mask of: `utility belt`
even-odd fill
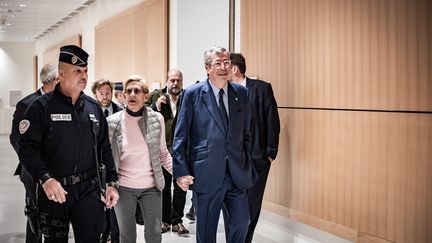
[[[92,168],[92,169],[86,171],[78,174],[75,174],[63,177],[53,177],[63,186],[68,186],[75,185],[75,184],[83,182],[91,178],[92,178],[96,177],[97,173],[96,168]]]

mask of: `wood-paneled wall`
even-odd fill
[[[95,35],[95,79],[104,78],[114,81],[122,81],[131,74],[138,74],[144,77],[150,82],[163,82],[167,71],[168,61],[168,47],[167,43],[168,33],[168,0],[148,0],[142,4],[108,20],[96,26]]]
[[[249,74],[266,78],[279,88],[275,91],[280,106],[374,109],[407,110],[432,111],[432,84],[431,80],[432,60],[432,2],[428,0],[258,0],[251,1],[243,0],[241,6],[241,42],[242,51],[247,53]]]
[[[267,208],[357,242],[427,243],[432,241],[432,175],[432,8],[430,0],[241,0],[241,51],[247,58],[248,76],[257,76],[272,83],[278,103],[282,126],[279,153],[270,173],[265,199]]]
[[[61,47],[65,45],[75,45],[81,47],[81,35],[74,35],[52,46],[45,51],[44,50],[43,57],[43,63],[44,65],[48,63],[58,63],[60,48]]]

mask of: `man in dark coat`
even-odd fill
[[[19,150],[19,124],[27,108],[35,99],[44,94],[53,91],[56,85],[58,78],[57,66],[52,63],[47,63],[42,69],[40,75],[40,79],[43,85],[40,89],[24,98],[17,103],[15,111],[13,115],[12,128],[10,136],[10,142],[17,154]],[[14,175],[19,175],[22,182],[24,184],[26,196],[25,195],[26,208],[25,210],[26,214],[33,213],[31,210],[36,210],[36,183],[22,167],[21,163],[19,163],[15,171]],[[37,222],[27,222],[26,235],[26,243],[37,243],[42,242],[41,232],[35,225],[30,225]]]
[[[238,53],[230,54],[232,66],[232,81],[247,87],[250,104],[251,134],[252,149],[251,150],[251,156],[259,176],[259,180],[254,186],[248,189],[248,194],[250,221],[249,227],[245,242],[251,243],[254,231],[258,221],[261,209],[265,187],[271,164],[276,157],[278,150],[280,124],[276,101],[273,94],[271,84],[261,80],[251,79],[245,76],[246,68],[246,61],[242,54]]]

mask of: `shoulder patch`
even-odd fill
[[[30,121],[26,119],[22,120],[21,120],[19,124],[19,130],[20,134],[24,134],[27,131],[30,126]]]

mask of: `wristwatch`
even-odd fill
[[[112,187],[113,187],[117,189],[119,188],[119,184],[118,181],[113,181],[111,182],[110,182],[106,185]]]

